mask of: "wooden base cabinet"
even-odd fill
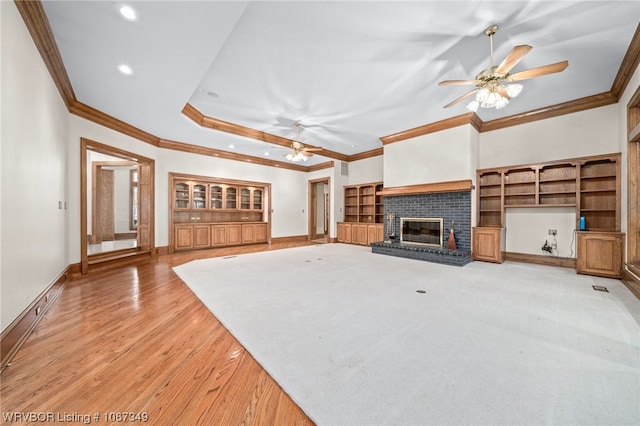
[[[497,263],[502,263],[503,261],[505,242],[505,229],[497,227],[473,227],[472,250],[472,256],[473,260],[478,260]]]
[[[175,250],[181,250],[211,248],[235,245],[246,244],[266,243],[268,239],[267,236],[267,223],[259,222],[261,223],[236,223],[214,224],[194,224],[174,225],[174,238]]]
[[[337,225],[337,238],[338,242],[346,243],[350,243],[362,245],[369,245],[375,242],[383,241],[384,237],[384,231],[383,224],[352,223],[344,222],[339,222]]]
[[[577,272],[581,274],[593,275],[614,278],[622,278],[625,233],[615,232],[577,231]]]

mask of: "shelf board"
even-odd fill
[[[541,203],[536,206],[537,207],[574,207],[577,205],[574,203]]]
[[[497,195],[480,195],[480,198],[499,198],[502,196],[499,194]]]
[[[538,204],[505,204],[504,208],[533,208],[540,207],[540,205]]]
[[[545,195],[564,194],[576,194],[576,192],[575,190],[571,191],[567,190],[568,191],[551,191],[539,192],[539,195]]]
[[[560,182],[568,182],[575,181],[576,179],[576,177],[571,177],[573,178],[563,178],[555,179],[551,178],[545,179],[539,179],[540,184],[541,183]]]
[[[606,174],[602,174],[604,175],[585,176],[581,176],[580,179],[582,180],[601,179],[615,179],[616,177],[616,175]]]
[[[526,193],[509,194],[505,194],[505,198],[508,197],[526,196],[535,196],[536,193],[534,192],[528,192]]]
[[[481,188],[488,187],[500,187],[501,185],[501,183],[491,184],[482,184],[483,183],[479,184],[480,189]]]
[[[601,193],[608,192],[615,193],[616,191],[616,189],[599,189],[585,190],[581,189],[580,192],[581,194],[592,193]]]
[[[501,209],[480,209],[480,213],[495,212],[501,212]]]
[[[611,212],[615,213],[616,210],[614,209],[582,209],[581,207],[580,212]]]
[[[503,184],[508,185],[528,185],[535,184],[535,180],[530,181],[514,182],[506,182]]]

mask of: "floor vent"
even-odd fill
[[[592,285],[593,289],[597,291],[608,292],[608,289],[606,287],[602,286]]]

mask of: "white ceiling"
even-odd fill
[[[180,113],[188,102],[206,116],[289,138],[295,138],[294,122],[301,122],[301,142],[349,155],[382,147],[378,138],[468,112],[465,101],[445,110],[442,106],[473,88],[469,86],[437,86],[444,79],[471,79],[489,65],[489,38],[482,32],[492,23],[501,26],[494,38],[495,63],[499,63],[515,45],[528,44],[534,48],[512,71],[512,73],[568,59],[570,65],[564,72],[523,81],[523,93],[502,110],[478,110],[479,117],[486,121],[609,91],[640,20],[640,1],[322,1],[141,1],[127,2],[138,11],[138,22],[130,22],[120,16],[116,6],[122,2],[82,1],[44,1],[43,3],[77,100],[158,137],[238,153],[284,161],[285,150],[255,140],[200,127]],[[127,63],[135,70],[132,76],[120,75],[115,66],[121,63]],[[316,154],[306,164],[322,163],[328,159]],[[209,91],[219,94],[217,99],[204,93]]]

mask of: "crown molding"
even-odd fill
[[[431,123],[407,130],[390,135],[382,137],[380,139],[384,145],[394,143],[413,138],[431,133],[433,133],[463,125],[470,124],[475,113],[470,112],[450,118]]]
[[[383,155],[384,151],[382,147],[375,149],[355,154],[351,155],[348,156],[348,162],[356,161],[360,160],[374,157],[378,156]]]
[[[249,138],[256,140],[289,148],[294,141],[290,139],[250,128],[204,115],[192,105],[187,103],[181,112],[186,116],[191,119],[197,124],[204,127]],[[317,154],[323,156],[330,158],[344,161],[348,161],[349,155],[336,152],[319,147],[304,143],[304,147],[318,149]]]
[[[291,163],[280,162],[259,157],[244,155],[216,149],[175,141],[160,139],[158,145],[161,148],[201,155],[209,156],[250,163],[304,172],[309,172],[312,166],[303,166]]]
[[[611,92],[617,97],[621,96],[628,85],[633,74],[640,63],[640,23],[637,27],[627,51],[612,85]]]
[[[481,123],[481,133],[514,126],[546,119],[563,115],[614,104],[618,102],[618,98],[610,92],[606,92],[599,94],[590,96],[525,112]]]
[[[329,161],[315,165],[313,165],[306,167],[308,173],[309,172],[315,171],[332,168],[334,167],[335,163],[334,161]]]
[[[15,4],[45,64],[65,104],[68,109],[77,100],[56,43],[43,7],[41,1],[15,0]]]
[[[159,138],[149,133],[135,127],[123,121],[102,112],[79,101],[75,101],[69,108],[70,113],[86,119],[93,122],[124,134],[152,145],[158,146]]]

